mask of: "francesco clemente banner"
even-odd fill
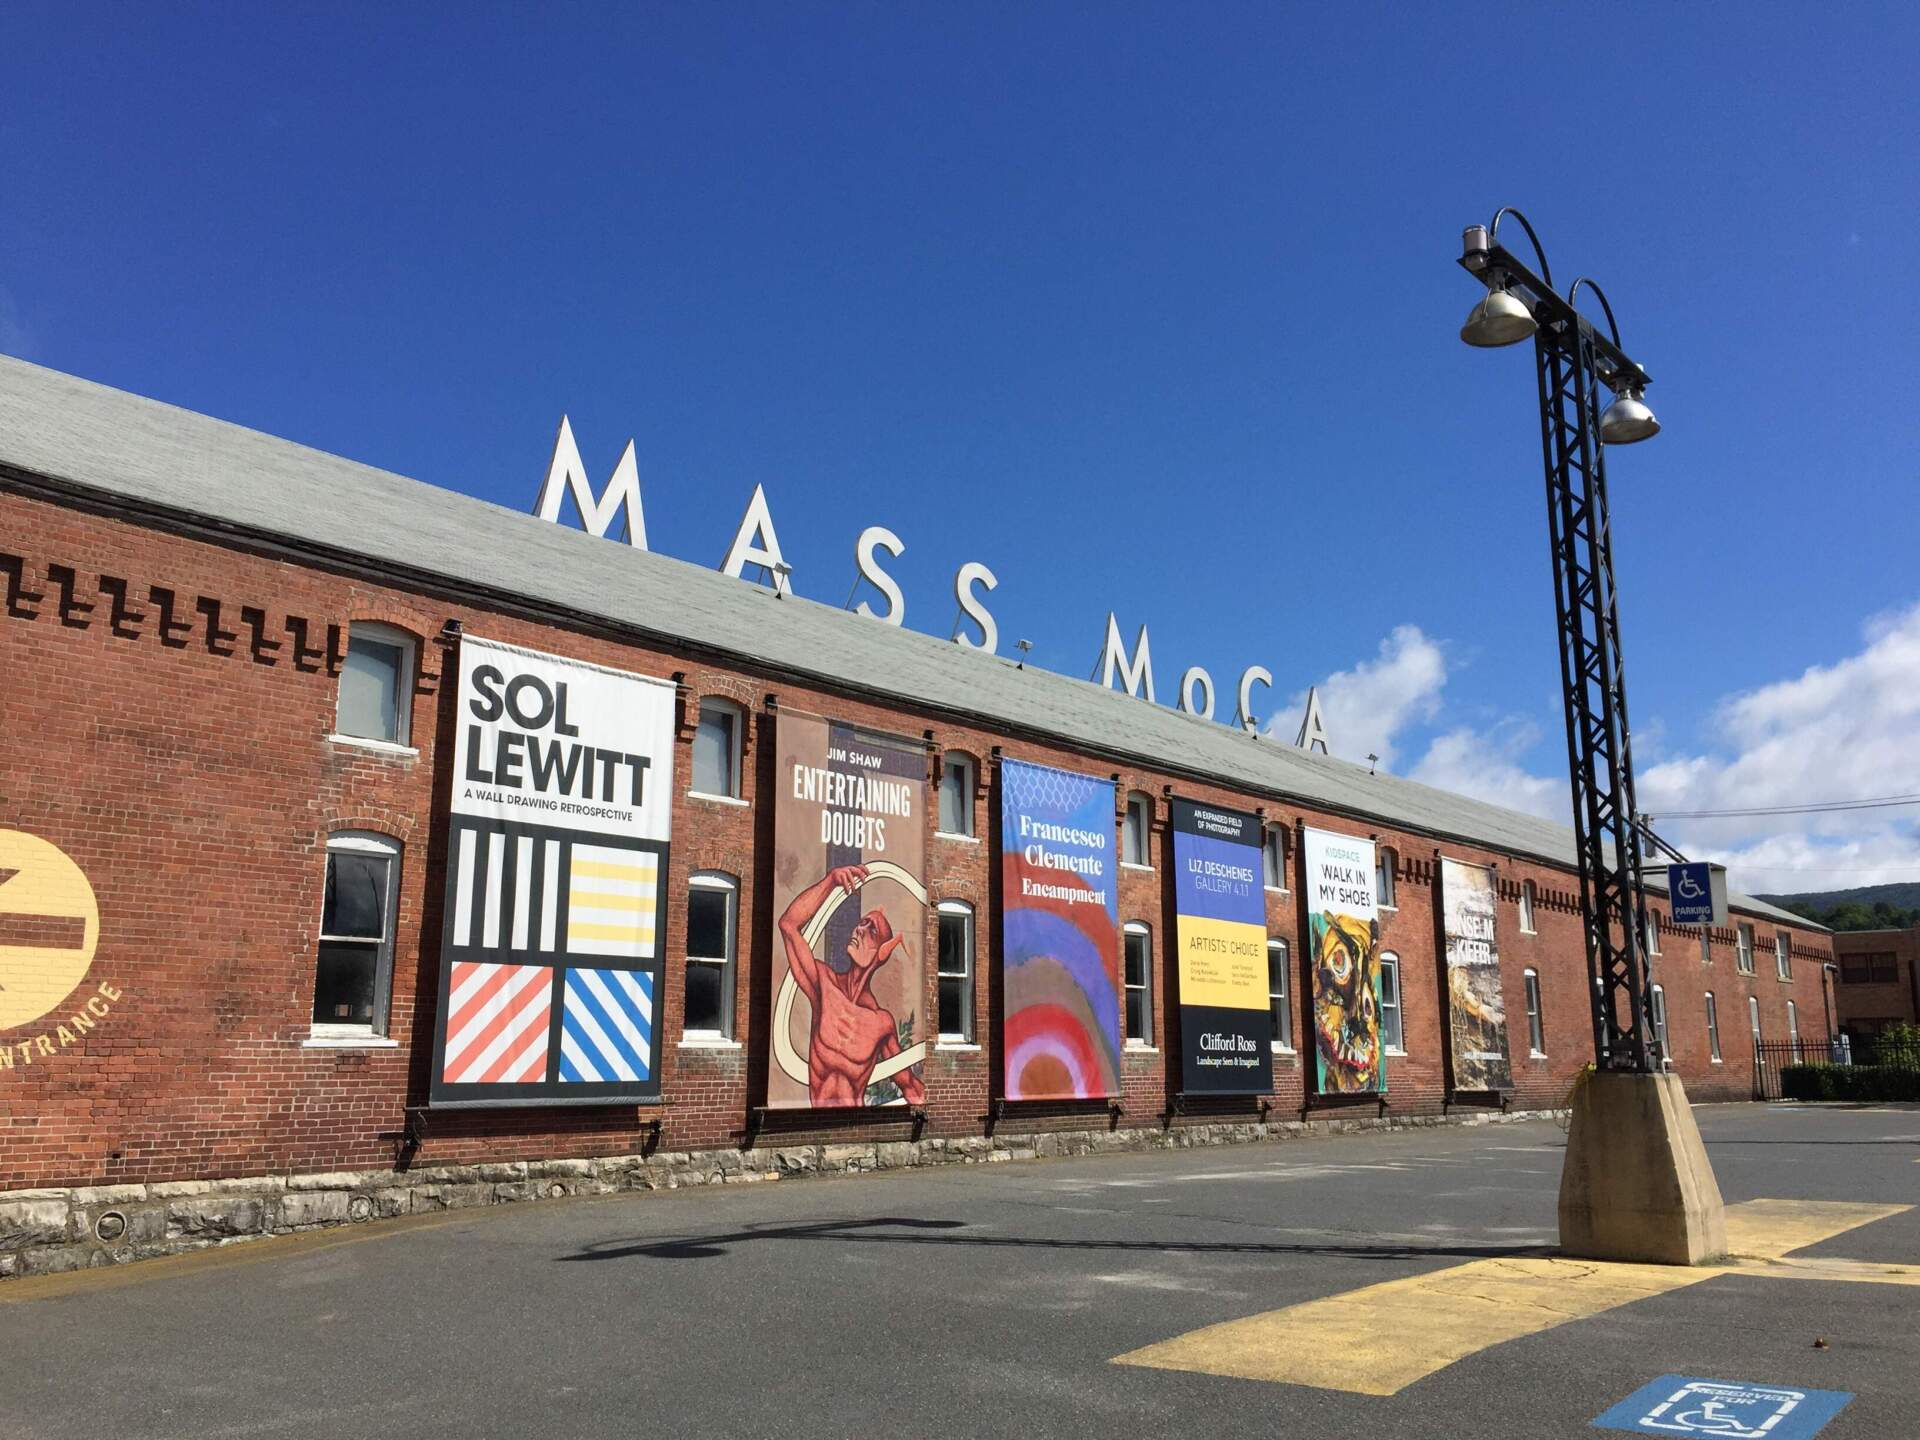
[[[1312,979],[1312,1000],[1319,1091],[1324,1094],[1384,1093],[1387,1085],[1380,1026],[1378,898],[1376,892],[1376,851],[1370,840],[1307,828],[1302,841]]]
[[[1120,1095],[1120,1054],[1117,902],[1114,887],[1115,787],[1112,782],[1031,763],[1003,759],[1000,766],[1004,982],[1004,1090],[1010,1100],[1111,1098]]]
[[[767,1103],[771,1108],[841,1108],[924,1103],[922,1066],[928,897],[924,875],[928,759],[923,743],[785,711],[779,715],[774,776],[773,942],[771,1051]]]
[[[1512,1088],[1508,1039],[1495,927],[1497,905],[1493,871],[1488,867],[1442,857],[1440,868],[1444,949],[1448,986],[1452,1087],[1457,1091],[1496,1091]]]
[[[1194,1094],[1264,1094],[1272,1090],[1271,1017],[1267,984],[1266,933],[1259,820],[1251,814],[1174,798],[1170,803],[1177,930],[1183,1091]]]
[[[660,1094],[656,1042],[671,813],[675,689],[671,683],[468,636],[460,642],[441,971],[429,1100],[434,1105],[507,1105],[649,1101]]]

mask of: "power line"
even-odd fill
[[[1819,813],[1838,813],[1862,810],[1920,805],[1920,793],[1843,801],[1706,810],[1681,810],[1661,811],[1649,817],[1662,820],[1679,819],[1741,818]]]

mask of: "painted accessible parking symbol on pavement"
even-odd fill
[[[1851,1393],[1666,1375],[1651,1382],[1592,1421],[1595,1427],[1666,1436],[1716,1437],[1720,1440],[1811,1440],[1852,1398]]]

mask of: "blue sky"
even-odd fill
[[[1030,637],[1035,664],[1086,675],[1112,607],[1130,631],[1149,621],[1163,700],[1187,665],[1206,665],[1225,693],[1248,662],[1272,669],[1280,703],[1324,682],[1336,750],[1547,813],[1564,813],[1564,773],[1534,397],[1526,350],[1471,352],[1456,337],[1476,290],[1454,264],[1461,227],[1517,203],[1541,230],[1557,279],[1590,272],[1606,287],[1667,431],[1611,464],[1633,712],[1654,810],[1920,791],[1920,586],[1914,566],[1919,101],[1910,74],[1920,23],[1912,6],[1615,8],[1050,5],[517,7],[103,7],[13,3],[0,20],[0,350],[526,509],[565,411],[597,479],[635,439],[654,549],[716,565],[756,482],[765,484],[800,594],[839,605],[864,525],[895,529],[910,627],[946,634],[956,567],[988,563],[1003,646]],[[1920,875],[1910,811],[1766,827],[1693,827],[1754,888],[1824,888]]]

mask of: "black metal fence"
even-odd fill
[[[1791,1066],[1825,1067],[1838,1066],[1861,1069],[1881,1068],[1920,1072],[1920,1049],[1910,1041],[1893,1042],[1864,1038],[1850,1040],[1838,1036],[1830,1043],[1823,1039],[1755,1041],[1754,1098],[1773,1101],[1783,1098],[1782,1071]]]

